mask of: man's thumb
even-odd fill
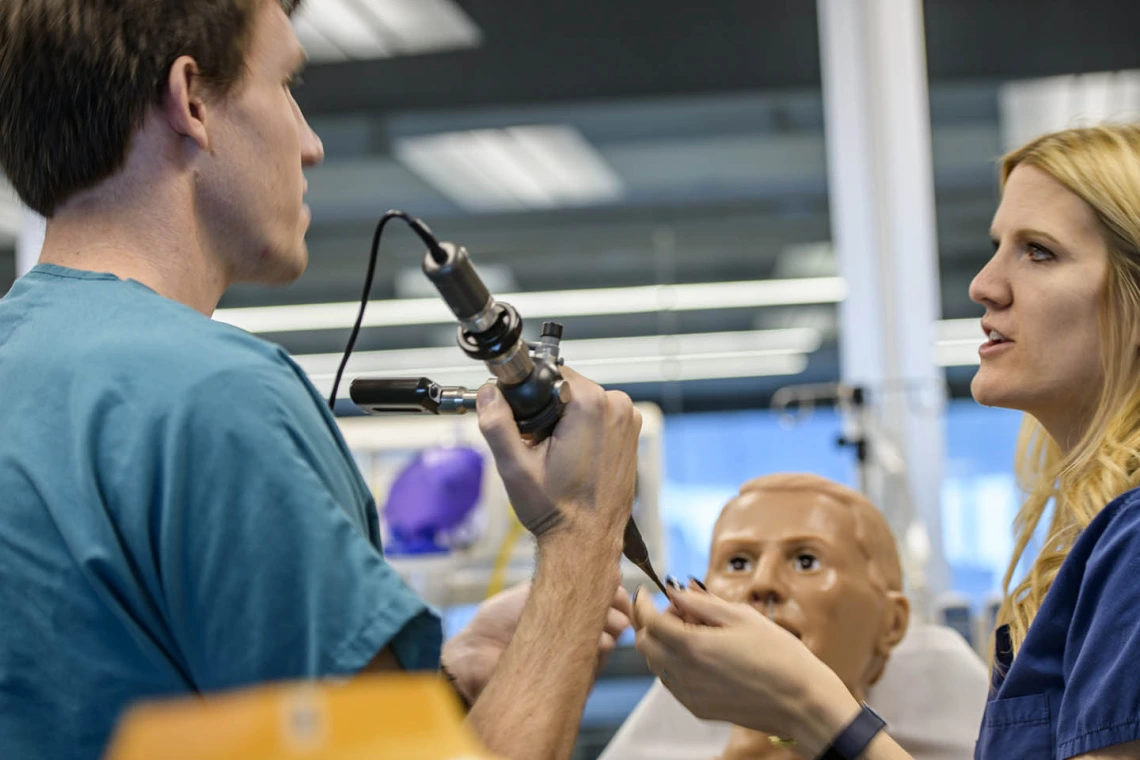
[[[522,439],[510,407],[497,387],[492,383],[487,383],[480,388],[477,395],[477,411],[479,419],[479,428],[500,468],[505,464],[515,464],[515,460],[526,455],[527,446]]]

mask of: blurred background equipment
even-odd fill
[[[346,441],[379,507],[384,546],[391,563],[415,589],[445,614],[445,634],[457,632],[480,601],[502,589],[529,580],[533,572],[535,544],[518,523],[474,415],[457,417],[381,416],[340,417],[338,421]],[[653,558],[663,569],[669,566],[658,503],[662,472],[663,415],[654,404],[638,403],[643,420],[639,450],[638,483],[633,513]],[[629,590],[647,582],[641,570],[624,560],[622,577]]]
[[[462,548],[465,540],[456,533],[471,516],[480,499],[485,461],[480,451],[467,447],[425,449],[417,453],[393,482],[381,511],[390,537],[384,549],[387,556],[441,552]]]

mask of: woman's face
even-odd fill
[[[981,324],[987,340],[980,349],[981,365],[972,383],[972,392],[978,403],[1021,410],[1034,415],[1063,447],[1079,432],[1080,421],[1095,402],[1103,380],[1099,310],[1109,271],[1109,254],[1101,226],[1091,207],[1045,172],[1030,165],[1020,165],[1009,176],[991,230],[996,253],[970,285],[970,298],[987,309]]]

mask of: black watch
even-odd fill
[[[886,725],[885,721],[866,704],[862,703],[861,712],[831,743],[818,760],[857,760],[875,737]]]

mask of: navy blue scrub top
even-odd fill
[[[974,760],[1066,759],[1140,738],[1140,489],[1128,492],[1108,505],[1080,536],[1060,570],[1016,657],[1012,658],[1008,627],[998,629],[993,692],[985,711]]]

